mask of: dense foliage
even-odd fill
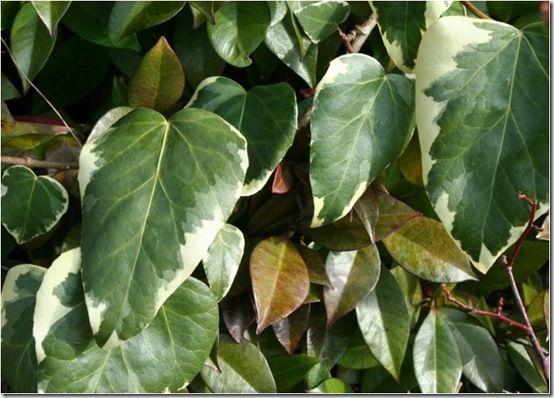
[[[544,392],[548,391],[549,281],[549,40],[547,3],[427,1],[399,2],[350,2],[330,0],[299,2],[132,2],[1,2],[2,56],[2,379],[8,392],[53,392]]]

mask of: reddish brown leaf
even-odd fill
[[[292,189],[294,181],[294,177],[293,173],[289,164],[282,160],[278,165],[275,171],[273,183],[272,188],[272,193],[279,194],[287,193]]]
[[[224,301],[221,305],[221,311],[223,320],[233,340],[240,343],[246,329],[251,325],[255,318],[255,314],[253,306],[249,296],[245,294],[240,294]]]
[[[303,305],[287,317],[278,321],[272,325],[276,338],[289,354],[293,354],[307,329],[309,325],[309,320],[310,306],[309,304]]]

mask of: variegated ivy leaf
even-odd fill
[[[456,17],[445,17],[436,22],[424,36],[419,49],[417,64],[419,72],[416,81],[417,122],[422,155],[423,178],[428,194],[438,216],[457,243],[471,258],[478,269],[485,274],[495,261],[521,234],[529,216],[529,207],[516,197],[519,191],[540,202],[539,216],[548,209],[549,195],[549,115],[548,33],[542,22],[530,24],[523,31],[503,23]]]
[[[2,177],[1,193],[2,209],[1,217],[2,224],[6,229],[16,240],[19,245],[48,232],[55,226],[68,209],[68,194],[62,185],[52,178],[47,176],[36,176],[32,170],[24,166],[17,165],[7,168]]]
[[[10,269],[7,274],[2,289],[2,330],[2,376],[10,387],[10,392],[23,393],[36,393],[37,377],[37,362],[35,352],[35,343],[32,332],[33,318],[35,303],[35,297],[47,269],[29,264],[21,264]]]
[[[288,5],[294,12],[294,14],[307,36],[315,43],[317,43],[336,32],[338,25],[346,19],[350,11],[350,5],[345,1],[324,0],[326,1],[289,1]]]
[[[346,215],[382,169],[399,156],[408,143],[414,130],[413,104],[413,85],[408,78],[396,74],[386,75],[384,70],[377,60],[362,54],[349,54],[337,58],[332,61],[327,72],[316,88],[313,116],[311,122],[310,177],[314,200],[314,213],[312,221],[312,227],[328,224]]]
[[[39,366],[38,381],[38,392],[74,393],[117,392],[153,393],[158,392],[175,392],[185,387],[201,369],[210,352],[218,333],[218,313],[216,301],[207,286],[191,277],[179,287],[162,306],[153,321],[138,335],[115,348],[107,350],[97,346],[87,320],[87,313],[80,275],[81,257],[80,249],[76,248],[63,253],[50,267],[37,294],[33,329]]]
[[[230,214],[241,192],[248,162],[245,140],[235,128],[213,113],[200,109],[189,108],[176,113],[168,120],[155,111],[144,109],[134,110],[120,119],[105,133],[85,144],[80,155],[79,183],[83,194],[82,239],[83,263],[83,282],[90,323],[98,343],[107,348],[114,347],[137,334],[147,326],[163,303],[193,271]]]
[[[413,73],[419,45],[423,35],[430,25],[438,19],[442,13],[448,9],[452,2],[448,0],[430,0],[426,1],[369,1],[377,20],[382,39],[388,54],[399,69],[408,73]]]
[[[297,112],[296,97],[293,89],[287,83],[279,83],[272,85],[254,87],[247,92],[241,85],[226,77],[210,77],[200,83],[193,97],[187,106],[201,108],[216,113],[237,128],[247,138],[248,146],[249,167],[246,174],[242,196],[249,196],[261,190],[292,144],[297,126]]]

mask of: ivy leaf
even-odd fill
[[[97,342],[103,346],[110,340],[106,348],[113,347],[139,333],[152,319],[163,303],[191,273],[205,254],[209,246],[229,216],[239,196],[247,164],[246,143],[238,131],[215,114],[199,109],[185,109],[176,113],[168,120],[155,111],[142,108],[126,114],[104,134],[84,145],[80,157],[79,181],[83,203],[82,230],[83,282],[90,323]]]
[[[307,269],[302,258],[295,247],[288,239],[281,237],[271,237],[260,242],[254,249],[250,257],[250,271],[256,306],[258,323],[257,330],[258,334],[268,326],[287,316],[299,307],[304,302],[309,290],[309,278]]]
[[[352,388],[340,379],[336,378],[331,378],[326,380],[320,384],[316,387],[307,392],[313,393],[330,394],[334,394],[353,393]]]
[[[331,0],[329,1],[301,2],[299,1],[289,2],[289,4],[293,4],[294,14],[306,34],[314,43],[318,43],[330,35],[336,32],[338,25],[346,19],[350,11],[350,7],[346,1],[335,1]]]
[[[297,384],[303,380],[306,374],[312,367],[318,363],[317,358],[305,355],[306,354],[300,354],[298,355],[283,355],[273,356],[268,358],[268,363],[275,378],[277,386],[277,392],[288,392]]]
[[[240,344],[234,343],[230,338],[225,335],[220,335],[217,351],[217,360],[219,371],[208,365],[204,365],[201,374],[204,381],[213,393],[272,393],[276,392],[275,382],[267,361],[261,352],[251,343],[244,339]]]
[[[377,20],[383,42],[389,55],[397,67],[404,72],[409,73],[414,73],[416,59],[419,45],[422,37],[426,31],[440,16],[444,12],[448,9],[452,1],[430,1],[413,2],[407,1],[396,1],[392,2],[382,1],[370,1],[371,7]]]
[[[183,7],[185,3],[184,1],[166,1],[162,2],[152,1],[117,1],[111,12],[108,25],[108,32],[112,40],[116,42],[136,32],[162,23],[170,19],[178,13]]]
[[[378,281],[380,272],[380,259],[378,250],[376,246],[372,245],[357,251],[339,252],[330,252],[327,257],[326,264],[326,270],[332,287],[324,287],[324,298],[327,317],[327,325],[332,325],[340,318],[356,307],[360,301],[364,299],[375,287]]]
[[[459,381],[462,373],[462,361],[457,346],[456,340],[449,328],[447,323],[435,309],[431,309],[417,333],[414,344],[413,351],[413,362],[416,377],[422,393],[426,394],[445,393],[455,393]]]
[[[225,224],[220,230],[214,240],[210,245],[208,250],[202,262],[204,270],[212,292],[218,300],[221,300],[228,292],[233,282],[239,267],[243,253],[245,241],[241,231],[233,225]]]
[[[68,208],[68,194],[61,184],[49,176],[36,176],[32,170],[24,166],[17,165],[7,168],[2,177],[1,193],[3,210],[1,215],[2,224],[15,239],[18,244],[22,244],[48,232],[55,227]]]
[[[507,343],[507,352],[512,362],[519,372],[519,373],[523,378],[533,389],[536,393],[548,393],[548,388],[543,378],[533,363],[531,358],[523,345],[512,342]]]
[[[400,372],[408,344],[411,319],[409,310],[402,290],[396,279],[386,267],[382,266],[378,282],[374,290],[357,305],[356,310],[359,326],[365,340],[373,355],[379,362],[398,382],[400,379]]]
[[[471,258],[479,271],[486,273],[495,261],[521,235],[529,216],[529,207],[516,197],[519,190],[541,203],[537,216],[548,210],[549,194],[549,155],[548,151],[549,129],[547,118],[536,117],[549,111],[548,34],[542,22],[530,24],[522,30],[498,22],[477,20],[461,17],[445,17],[434,23],[422,39],[417,61],[419,71],[416,83],[417,120],[422,156],[423,175],[427,192],[438,216],[457,243]],[[467,98],[477,99],[468,103]]]
[[[50,267],[37,294],[33,334],[35,338],[39,371],[39,392],[93,393],[98,392],[174,392],[185,387],[200,370],[209,353],[218,333],[218,318],[217,303],[207,286],[195,279],[190,278],[180,286],[163,305],[152,322],[137,336],[112,349],[102,349],[96,345],[88,322],[80,275],[81,250],[77,248],[63,253]]]
[[[129,81],[128,94],[129,105],[132,107],[146,107],[161,111],[165,111],[174,106],[182,95],[185,83],[185,75],[180,61],[164,37],[162,36],[154,47],[151,48],[146,54],[134,75]]]
[[[37,377],[37,362],[35,352],[35,343],[32,332],[33,328],[33,316],[36,299],[36,294],[42,281],[46,268],[39,267],[31,264],[21,264],[9,269],[4,281],[2,288],[2,355],[4,359],[2,363],[2,376],[10,386],[10,391],[17,393],[36,393]]]
[[[378,61],[364,54],[350,54],[338,57],[332,61],[327,72],[316,88],[311,126],[312,140],[310,150],[310,179],[314,200],[314,213],[312,221],[312,227],[324,225],[339,219],[348,213],[370,184],[386,165],[398,157],[410,140],[413,129],[413,85],[406,77],[398,75],[387,75]],[[356,101],[349,100],[356,97]]]
[[[295,94],[292,88],[286,83],[279,83],[271,85],[253,87],[247,92],[242,86],[230,79],[223,77],[213,77],[205,80],[199,85],[193,97],[187,106],[201,108],[216,113],[237,128],[246,137],[248,144],[249,166],[246,176],[242,196],[249,196],[261,190],[293,142],[297,126],[297,118],[298,114]]]
[[[68,9],[70,5],[71,1],[33,1],[31,2],[36,12],[47,28],[51,36],[54,36],[58,24]]]
[[[25,3],[18,11],[13,22],[10,33],[10,45],[17,68],[22,81],[23,93],[27,92],[30,86],[26,79],[33,80],[43,68],[51,53],[56,40],[56,34],[51,36],[47,28],[40,19],[31,3]]]
[[[207,30],[209,38],[216,52],[222,58],[228,63],[237,67],[245,67],[251,64],[250,54],[255,50],[264,39],[266,31],[270,21],[270,15],[269,10],[265,2],[256,2],[247,3],[237,2],[226,2],[215,14],[215,25],[207,25]]]
[[[295,351],[303,336],[309,326],[310,305],[303,305],[286,317],[278,321],[272,325],[275,335],[280,344],[286,349],[288,353],[292,355]]]
[[[407,270],[417,276],[426,280],[437,282],[454,283],[469,280],[476,279],[467,257],[456,245],[439,222],[426,217],[417,217],[407,222],[398,230],[383,240],[384,244],[391,256]]]

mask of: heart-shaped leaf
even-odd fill
[[[330,0],[331,1],[324,1],[306,2],[296,1],[288,2],[294,10],[294,14],[298,20],[304,31],[313,42],[317,43],[324,39],[328,36],[336,32],[338,25],[346,19],[350,11],[350,7],[347,2]]]
[[[419,49],[417,61],[418,75],[416,81],[417,122],[422,155],[423,176],[427,192],[437,214],[458,245],[468,254],[481,272],[486,273],[495,261],[521,235],[529,216],[528,205],[518,200],[519,190],[541,203],[537,216],[549,209],[549,124],[547,118],[536,116],[548,114],[549,108],[548,33],[543,22],[532,23],[521,30],[509,25],[493,21],[484,21],[461,17],[446,17],[438,20],[424,36]]]
[[[187,106],[201,108],[216,113],[237,128],[247,138],[248,146],[249,166],[246,176],[242,196],[251,195],[262,189],[274,170],[282,159],[293,142],[297,126],[297,114],[296,97],[293,90],[288,84],[282,83],[264,86],[255,86],[247,92],[241,85],[225,77],[213,77],[205,80],[199,85],[193,97]]]
[[[160,309],[153,321],[138,335],[115,348],[107,350],[97,346],[87,321],[87,314],[80,276],[80,248],[64,252],[48,269],[38,293],[34,317],[34,334],[39,365],[39,392],[93,393],[98,392],[174,392],[185,387],[200,370],[209,353],[218,333],[218,314],[216,301],[207,286],[191,277],[181,284]]]
[[[131,112],[124,116],[105,133],[85,144],[80,155],[79,181],[83,199],[82,234],[83,282],[91,326],[97,342],[102,346],[110,339],[109,348],[137,334],[147,326],[163,303],[193,271],[230,214],[240,193],[247,164],[246,142],[237,130],[216,115],[200,109],[187,109],[177,112],[168,120],[155,111],[142,108]]]
[[[3,225],[19,244],[27,242],[38,236],[45,234],[52,229],[66,212],[68,207],[68,194],[61,184],[49,176],[36,176],[32,170],[24,166],[17,165],[7,168],[2,177],[1,193],[3,210],[1,216]]]
[[[364,54],[351,54],[338,57],[332,61],[325,75],[317,86],[311,123],[310,172],[310,179],[314,200],[313,227],[330,223],[346,215],[365,191],[368,186],[389,163],[398,157],[409,142],[414,127],[413,108],[413,86],[410,80],[400,75],[387,75],[378,61]],[[349,100],[356,97],[356,101]]]
[[[66,12],[70,5],[71,1],[31,1],[32,4],[36,12],[50,32],[50,35],[53,36],[56,31],[58,24]]]
[[[254,249],[250,257],[250,271],[258,318],[257,334],[268,326],[287,316],[299,307],[304,302],[309,290],[309,277],[307,269],[302,258],[295,247],[288,239],[281,237],[271,237],[260,242]]]

